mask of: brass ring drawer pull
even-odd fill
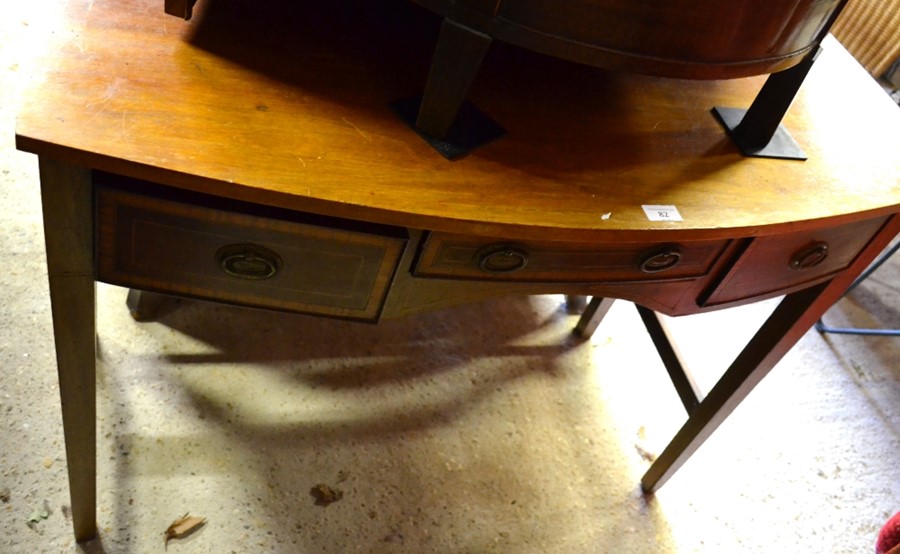
[[[796,253],[792,258],[790,264],[791,269],[803,270],[815,267],[821,264],[828,256],[828,243],[820,242],[811,246]]]
[[[641,272],[649,274],[656,273],[671,269],[677,266],[681,261],[682,254],[678,248],[674,247],[667,247],[651,252],[644,257],[639,265]]]
[[[216,253],[216,261],[223,272],[233,277],[249,280],[264,280],[272,277],[282,268],[282,260],[276,253],[263,247],[251,244],[237,244],[222,247]]]
[[[518,246],[506,244],[492,245],[481,250],[478,255],[478,266],[484,271],[490,273],[510,273],[521,270],[528,264],[529,258],[528,252],[522,248]]]

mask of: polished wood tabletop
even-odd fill
[[[673,80],[606,71],[500,45],[491,50],[470,95],[476,105],[505,128],[508,134],[453,163],[438,155],[389,109],[389,102],[421,93],[440,18],[413,3],[399,0],[365,3],[276,0],[265,5],[207,0],[198,3],[191,22],[166,16],[157,0],[71,0],[43,81],[18,118],[18,147],[79,165],[246,201],[413,228],[548,240],[650,239],[675,232],[694,239],[765,235],[813,226],[824,218],[851,219],[887,214],[900,200],[900,110],[885,109],[891,101],[836,41],[830,39],[783,123],[810,157],[802,162],[741,157],[710,113],[712,106],[748,107],[763,78],[716,81]],[[676,205],[684,221],[649,221],[641,205]]]

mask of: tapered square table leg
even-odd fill
[[[51,305],[64,430],[74,532],[78,541],[88,540],[96,536],[96,474],[95,287],[93,263],[92,196],[89,170],[42,158],[40,162],[41,189]]]

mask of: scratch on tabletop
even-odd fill
[[[91,116],[87,123],[90,123],[101,114],[107,111],[107,109],[117,95],[121,84],[127,80],[123,78],[117,78],[114,82],[108,85],[102,97],[98,100],[86,103],[84,108],[89,109],[97,106],[98,108]]]
[[[363,138],[370,142],[372,141],[371,137],[367,134],[355,124],[349,120],[345,116],[341,119],[347,124],[357,131]]]
[[[308,166],[307,165],[305,161],[302,157],[298,157],[298,159],[301,163],[304,169]]]
[[[118,90],[120,86],[126,79],[120,77],[106,87],[102,97],[98,100],[92,102],[88,102],[85,106],[86,109],[97,105],[102,105],[104,106],[110,103],[118,93]]]

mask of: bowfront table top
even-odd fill
[[[742,158],[709,112],[712,106],[748,106],[764,78],[711,81],[672,80],[598,70],[500,45],[492,49],[470,95],[475,103],[508,130],[505,137],[452,164],[439,156],[392,114],[387,103],[419,93],[427,72],[439,18],[404,1],[353,3],[277,1],[260,8],[251,2],[200,1],[189,23],[166,16],[154,0],[76,0],[66,3],[68,28],[61,27],[59,48],[47,65],[46,82],[30,97],[18,119],[18,147],[77,164],[241,200],[401,226],[499,236],[594,240],[639,233],[643,239],[678,230],[696,238],[767,234],[810,225],[817,219],[887,213],[900,199],[900,112],[886,108],[891,101],[834,39],[829,39],[784,123],[810,157],[805,163]],[[650,222],[641,205],[676,205],[683,222]]]

